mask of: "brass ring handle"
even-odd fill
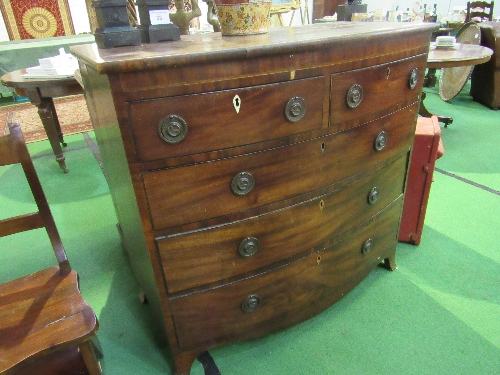
[[[257,295],[248,295],[242,302],[241,307],[243,311],[248,312],[252,312],[254,311],[260,306],[261,302],[261,298]]]
[[[179,116],[175,115],[168,115],[160,120],[158,127],[158,131],[160,138],[169,144],[176,144],[182,141],[187,135],[188,131],[188,127],[184,119]]]
[[[369,204],[373,204],[378,200],[379,196],[379,188],[375,186],[371,189],[369,194],[368,195],[368,202]]]
[[[416,85],[417,87],[418,79],[418,70],[419,69],[415,68],[410,72],[409,79],[409,85],[410,89],[415,89]]]
[[[306,107],[305,100],[301,97],[292,97],[287,103],[285,110],[285,116],[287,120],[293,123],[301,120],[304,116],[306,112]]]
[[[370,252],[372,249],[373,245],[373,241],[370,237],[363,245],[362,250],[361,249],[362,254],[366,254]]]
[[[255,184],[254,177],[250,173],[246,172],[240,172],[233,178],[231,184],[231,188],[234,194],[241,196],[247,195],[253,188]]]
[[[243,257],[248,257],[252,256],[258,252],[259,251],[259,247],[260,245],[258,239],[254,237],[248,237],[244,239],[243,239],[240,244],[238,248],[238,253]]]
[[[363,99],[363,88],[358,84],[354,84],[354,85],[350,87],[347,93],[346,98],[346,102],[348,107],[352,109],[357,108],[361,103]]]
[[[387,143],[387,139],[388,137],[386,132],[385,131],[381,131],[377,136],[374,143],[374,147],[376,151],[380,151],[384,149]]]

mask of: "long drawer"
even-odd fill
[[[366,220],[398,198],[403,192],[404,181],[407,162],[407,154],[381,170],[344,188],[288,208],[250,219],[206,230],[173,236],[157,242],[168,291],[171,293],[225,279],[272,264],[309,249],[324,246],[325,242]]]
[[[426,54],[411,58],[358,70],[335,74],[331,75],[331,91],[330,122],[332,126],[379,111],[401,101],[402,98],[410,98],[413,92],[415,99],[419,95],[424,76],[426,64]]]
[[[194,222],[246,210],[276,202],[308,192],[344,179],[361,171],[366,170],[410,148],[414,130],[408,123],[414,123],[416,114],[416,104],[392,115],[358,127],[292,145],[241,156],[183,167],[143,173],[143,180],[153,225],[156,230]]]
[[[324,77],[215,92],[129,103],[129,113],[139,162],[193,154],[259,142],[321,128],[323,119],[323,97]]]
[[[183,350],[207,344],[213,344],[237,337],[242,340],[257,337],[299,323],[319,313],[341,298],[353,288],[382,260],[394,254],[397,241],[397,231],[402,201],[401,197],[399,200],[380,213],[375,220],[368,220],[367,225],[344,240],[333,245],[324,251],[312,254],[293,263],[273,271],[207,291],[177,298],[171,298],[169,302],[179,345]],[[369,239],[372,247],[364,246]]]

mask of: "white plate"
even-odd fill
[[[430,48],[433,49],[457,49],[459,45],[459,43],[456,43],[448,45],[442,45],[444,44],[437,45],[437,43],[433,42],[435,43],[431,43]]]

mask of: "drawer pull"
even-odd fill
[[[259,247],[260,245],[258,239],[254,237],[248,237],[244,239],[243,239],[240,244],[238,250],[239,254],[243,257],[248,257],[252,256],[258,252],[259,251]]]
[[[234,194],[241,196],[248,194],[253,188],[255,184],[254,178],[250,173],[246,172],[240,172],[233,178],[231,184],[231,188]]]
[[[387,134],[385,131],[381,131],[377,136],[375,140],[374,146],[376,151],[379,151],[383,150],[387,143]]]
[[[161,139],[170,144],[176,144],[182,141],[186,136],[188,132],[188,127],[184,119],[179,116],[175,115],[169,115],[160,120],[158,128],[159,135]]]
[[[243,311],[248,312],[252,312],[256,310],[260,305],[261,304],[261,300],[259,296],[255,295],[248,295],[243,301],[241,305]]]
[[[417,85],[418,81],[418,70],[419,69],[415,68],[410,72],[409,81],[409,85],[410,89],[414,89]]]
[[[379,196],[379,188],[375,186],[375,187],[372,188],[368,196],[368,202],[369,204],[373,204],[378,200]]]
[[[346,97],[346,102],[348,107],[352,109],[353,109],[359,106],[363,98],[363,90],[361,86],[357,84],[355,84],[349,89],[347,94]]]
[[[287,120],[293,123],[297,122],[303,118],[306,112],[306,107],[305,100],[301,97],[292,97],[287,103],[285,110],[285,116]]]
[[[362,254],[366,254],[370,252],[372,249],[373,243],[372,239],[368,239],[363,245],[362,250]]]

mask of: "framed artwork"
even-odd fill
[[[70,35],[74,35],[74,29],[67,0],[0,0],[0,7],[10,40],[31,39]]]

